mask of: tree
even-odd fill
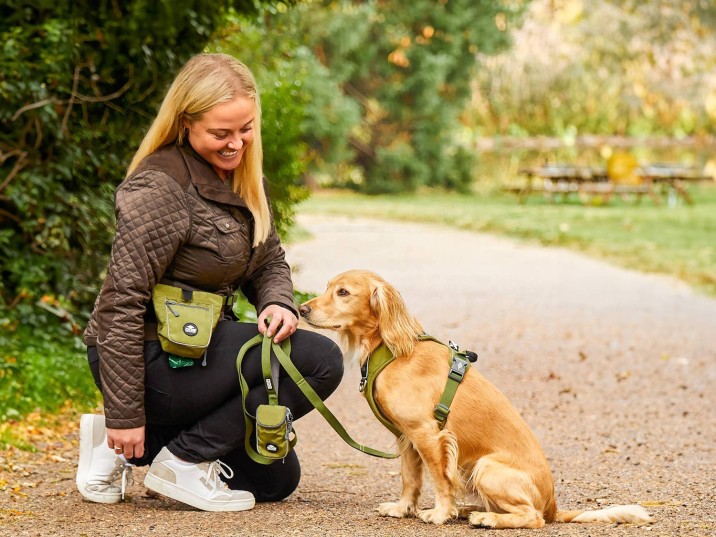
[[[655,134],[678,136],[712,132],[716,111],[716,78],[712,74],[716,65],[714,53],[716,10],[714,3],[695,0],[597,0],[588,3],[580,0],[535,0],[531,3],[524,26],[514,32],[515,47],[496,57],[482,59],[484,66],[479,72],[471,114],[475,127],[484,135],[552,134],[570,137],[577,133],[637,136]]]
[[[255,16],[234,16],[216,37],[210,48],[234,55],[251,67],[257,78],[262,96],[263,120],[271,135],[264,138],[264,169],[269,177],[281,178],[289,175],[292,179],[292,190],[300,197],[305,192],[296,192],[295,181],[309,182],[314,175],[337,178],[354,155],[347,141],[360,121],[360,107],[354,99],[343,93],[340,74],[322,64],[306,41],[306,28],[309,24],[297,10],[277,10],[269,7]],[[281,166],[281,154],[291,153],[292,166]],[[348,27],[344,39],[351,41],[354,34]]]
[[[217,46],[242,56],[252,65],[262,65],[262,72],[275,74],[269,85],[292,85],[301,110],[302,138],[309,150],[305,153],[309,175],[328,177],[331,184],[345,184],[371,193],[411,191],[423,185],[466,190],[472,182],[472,151],[460,137],[462,112],[471,94],[470,85],[476,69],[477,52],[494,53],[508,46],[507,29],[518,13],[522,1],[476,0],[422,0],[411,2],[409,9],[400,0],[375,0],[364,2],[322,0],[300,4],[289,11],[272,10],[252,21],[241,20],[219,36]]]
[[[309,38],[322,61],[332,70],[336,70],[346,93],[362,104],[362,123],[351,140],[357,151],[357,162],[363,170],[364,182],[360,187],[367,192],[394,192],[412,190],[422,185],[467,190],[472,180],[472,152],[459,138],[461,127],[460,117],[470,96],[470,85],[476,71],[476,53],[493,54],[509,45],[507,28],[519,13],[520,2],[504,2],[493,0],[421,0],[411,2],[409,10],[400,0],[378,0],[359,4],[346,1],[322,3],[324,10],[319,13],[310,6],[300,6],[296,13],[310,12],[307,17]]]
[[[30,320],[36,298],[46,294],[63,296],[65,305],[87,306],[95,296],[108,253],[113,227],[113,190],[122,179],[128,163],[178,68],[192,55],[202,50],[229,10],[256,13],[264,0],[134,0],[122,1],[101,0],[7,1],[0,6],[0,42],[4,43],[0,63],[0,193],[0,308],[16,308],[19,316]],[[280,205],[280,195],[272,199]]]

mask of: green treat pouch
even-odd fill
[[[296,442],[295,431],[293,431],[292,422],[293,417],[288,407],[280,405],[261,405],[257,408],[256,417],[256,431],[257,453],[269,459],[284,459]],[[291,432],[295,432],[293,438],[290,438]]]
[[[222,296],[209,292],[185,290],[171,285],[157,284],[154,288],[152,295],[152,300],[158,323],[157,330],[159,340],[163,350],[167,353],[186,358],[198,359],[202,356],[209,344],[214,329],[221,314],[225,300]]]

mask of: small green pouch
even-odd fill
[[[210,342],[211,336],[221,314],[225,298],[214,293],[187,290],[164,284],[157,284],[153,289],[152,300],[158,323],[157,332],[162,349],[166,352],[180,357],[196,359],[203,355]]]
[[[288,407],[281,405],[266,404],[258,406],[256,414],[256,450],[258,454],[267,458],[276,460],[285,458],[295,443],[295,432],[294,438],[290,438],[293,431],[292,422],[292,415]]]

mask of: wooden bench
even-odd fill
[[[686,181],[700,181],[708,178],[692,174],[685,167],[649,166],[637,169],[637,174],[641,182],[634,184],[619,183],[610,181],[605,168],[598,168],[556,165],[532,168],[523,168],[517,171],[526,178],[522,186],[511,185],[503,187],[503,191],[518,195],[519,203],[524,203],[531,194],[540,193],[548,198],[552,203],[561,198],[564,202],[569,196],[576,195],[584,204],[607,203],[615,194],[627,201],[634,201],[639,204],[643,196],[648,195],[656,206],[661,204],[661,199],[655,185],[662,185],[683,199],[688,204],[694,203],[683,185]]]

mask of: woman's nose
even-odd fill
[[[231,149],[237,149],[237,150],[242,148],[244,144],[244,140],[241,136],[237,136],[231,140],[230,141],[228,145]]]

